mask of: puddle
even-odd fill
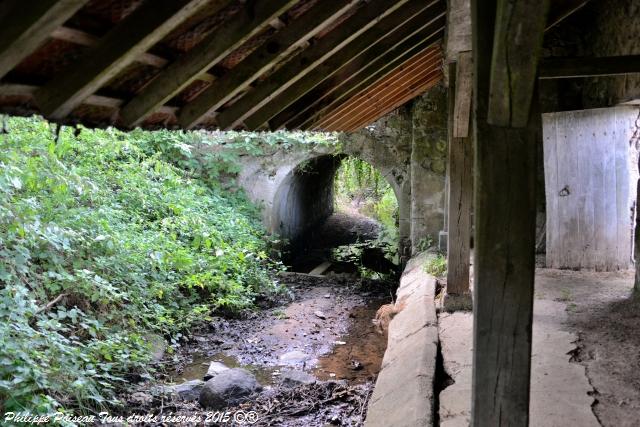
[[[378,308],[383,304],[388,303],[388,299],[376,298],[363,305],[358,305],[349,309],[346,321],[339,327],[329,319],[330,329],[337,329],[335,334],[320,330],[317,324],[319,320],[313,313],[321,305],[328,309],[333,303],[322,295],[318,298],[292,304],[284,310],[288,317],[271,327],[263,337],[273,341],[283,341],[289,351],[299,346],[291,346],[294,342],[298,344],[310,339],[315,344],[302,347],[311,358],[303,363],[282,363],[275,354],[269,354],[269,363],[265,365],[241,364],[237,358],[223,352],[219,352],[208,355],[203,353],[194,355],[193,360],[180,370],[169,373],[170,381],[176,383],[203,378],[207,372],[210,362],[217,361],[231,368],[241,367],[253,373],[263,386],[268,386],[277,381],[279,371],[283,369],[303,369],[311,373],[320,380],[345,380],[352,385],[374,380],[379,371],[386,346],[386,336],[377,333],[372,322]],[[324,288],[315,288],[312,292],[322,294],[328,291]],[[310,327],[315,328],[308,333],[302,332]]]
[[[388,303],[388,299],[377,299],[369,301],[367,305],[354,308],[349,314],[350,321],[347,333],[341,338],[340,343],[335,346],[330,353],[319,357],[317,367],[311,371],[319,380],[343,379],[352,384],[356,384],[374,380],[380,370],[387,343],[386,334],[377,333],[372,323],[373,319],[378,308],[382,305]]]
[[[234,368],[239,367],[247,370],[252,373],[263,386],[272,385],[274,381],[274,373],[277,374],[279,367],[244,365],[240,364],[237,359],[232,356],[227,355],[221,352],[210,356],[202,355],[195,356],[192,362],[187,365],[179,372],[174,371],[169,373],[171,383],[178,383],[198,379],[203,379],[207,372],[211,361],[220,362],[230,368]]]

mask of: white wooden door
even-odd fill
[[[546,263],[549,268],[594,269],[600,271],[610,271],[627,268],[631,265],[632,242],[632,214],[637,178],[637,150],[630,142],[638,115],[638,107],[617,107],[610,108],[543,114],[545,186],[547,226]]]

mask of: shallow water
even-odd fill
[[[169,372],[170,382],[176,383],[203,378],[207,372],[210,362],[215,361],[220,362],[231,368],[240,367],[252,372],[263,386],[269,386],[276,382],[282,369],[302,369],[310,373],[320,380],[328,380],[332,379],[345,380],[350,384],[356,384],[374,380],[380,369],[386,345],[386,336],[377,333],[372,322],[378,308],[383,304],[387,303],[388,299],[375,298],[350,309],[343,333],[334,341],[330,336],[326,336],[326,341],[320,346],[325,350],[320,354],[301,364],[293,364],[277,363],[278,357],[269,357],[275,362],[265,365],[241,364],[238,359],[222,351],[211,355],[197,354],[193,356],[193,360],[178,371]],[[295,348],[295,342],[288,341],[284,343],[291,348]],[[282,336],[283,342],[288,337]],[[321,333],[318,337],[325,338]],[[313,314],[304,314],[309,317]]]

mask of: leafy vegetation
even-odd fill
[[[447,261],[446,257],[442,254],[436,254],[438,255],[429,258],[424,267],[424,269],[427,273],[439,278],[446,276],[447,270]]]
[[[213,312],[234,312],[251,307],[257,297],[279,292],[269,273],[279,265],[269,260],[269,240],[259,222],[256,209],[223,178],[239,171],[238,157],[243,153],[258,154],[262,146],[329,141],[309,134],[219,134],[101,130],[59,127],[38,119],[11,118],[0,140],[0,407],[2,411],[29,411],[34,414],[72,408],[85,414],[118,402],[115,397],[121,383],[133,373],[144,376],[150,359],[149,334],[160,335],[175,343],[192,324],[204,320]]]
[[[354,157],[347,157],[343,161],[336,174],[334,185],[336,206],[339,211],[356,211],[379,221],[382,225],[381,239],[386,246],[397,247],[398,231],[398,206],[396,197],[392,188],[383,176],[370,164]]]

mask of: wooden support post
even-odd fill
[[[501,127],[489,124],[488,119],[492,53],[497,0],[472,0],[474,76],[474,95],[475,201],[474,206],[475,228],[474,255],[474,323],[472,402],[472,425],[476,427],[511,426],[528,426],[531,358],[531,342],[535,262],[534,258],[536,205],[536,145],[542,142],[541,116],[537,103],[537,93],[533,90],[529,121],[523,128]]]
[[[10,0],[3,2],[0,6],[0,78],[4,77],[7,73],[41,45],[55,28],[61,25],[89,0]]]
[[[456,70],[460,68],[460,64],[452,63],[449,67],[449,160],[448,173],[449,177],[448,194],[449,201],[448,210],[448,256],[447,287],[443,305],[447,311],[470,310],[472,303],[469,287],[471,220],[471,200],[473,196],[473,143],[471,137],[455,137],[456,119],[463,119],[455,115],[455,108],[461,98],[470,98],[472,95],[470,86],[464,83],[465,78],[471,80],[471,74],[458,72],[456,78]],[[467,110],[466,121],[470,121],[470,114]],[[470,51],[463,54],[470,57]],[[460,92],[461,88],[467,92]]]
[[[511,0],[497,0],[494,22],[495,28],[493,43],[488,114],[489,123],[500,126],[523,127],[528,123],[533,88],[536,83],[537,65],[542,45],[547,13],[549,6],[549,0],[522,0],[515,2]],[[486,6],[492,9],[493,0]]]

